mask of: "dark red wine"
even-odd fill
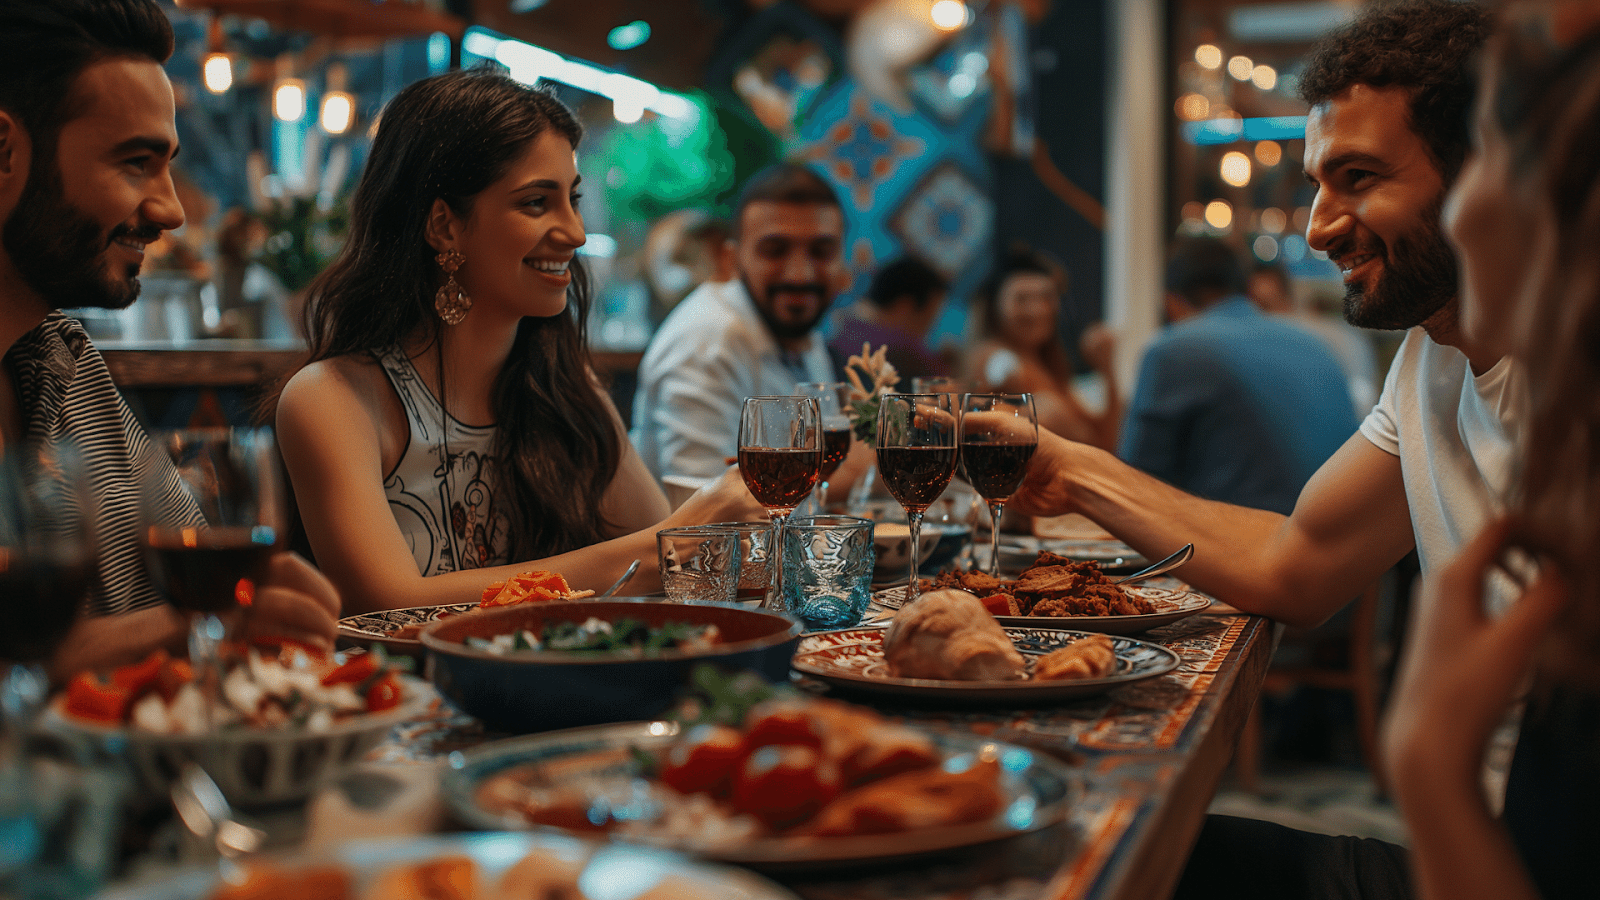
[[[0,629],[0,660],[29,663],[43,661],[51,655],[74,623],[87,591],[91,569],[87,558],[67,563],[60,562],[7,559],[0,554],[0,617],[5,623]]]
[[[789,449],[741,449],[739,453],[739,464],[742,475],[751,492],[760,503],[769,509],[791,510],[800,503],[815,486],[818,480],[821,451]]]
[[[829,430],[823,431],[824,443],[819,481],[828,481],[848,454],[851,441],[851,431],[847,429]]]
[[[923,511],[940,496],[952,478],[957,456],[957,448],[953,446],[913,447],[878,447],[877,452],[879,474],[892,495],[909,511]]]
[[[988,500],[1001,501],[1008,499],[1022,482],[1029,461],[1037,448],[1037,442],[1025,443],[967,443],[962,445],[960,455],[965,478],[979,495]]]
[[[240,582],[249,582],[249,591],[265,577],[270,558],[276,548],[273,531],[265,528],[227,527],[197,529],[162,527],[150,527],[146,535],[147,557],[158,582],[164,586],[170,602],[178,609],[191,612],[219,613],[238,607]]]

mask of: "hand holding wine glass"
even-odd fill
[[[968,393],[962,398],[960,459],[965,478],[987,503],[991,516],[991,547],[989,573],[998,577],[999,524],[1005,503],[1021,484],[1038,443],[1037,416],[1031,394],[992,394]]]
[[[738,459],[740,471],[750,491],[767,511],[774,524],[774,547],[781,547],[783,526],[794,509],[815,488],[820,469],[823,446],[821,414],[817,399],[807,396],[765,396],[747,398],[742,407]],[[773,597],[781,597],[782,567],[773,565]]]
[[[920,594],[918,567],[920,559],[920,530],[924,512],[944,492],[954,474],[958,448],[958,418],[949,393],[917,394],[886,393],[882,395],[879,411],[876,447],[879,475],[890,492],[906,511],[910,528],[910,572],[907,602],[915,600]]]
[[[169,431],[152,434],[159,457],[142,485],[143,541],[151,571],[174,607],[191,615],[190,655],[198,673],[209,666],[213,672],[220,643],[228,634],[217,614],[252,605],[258,585],[268,578],[273,555],[284,543],[287,530],[287,510],[272,430],[235,428]]]

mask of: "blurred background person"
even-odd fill
[[[864,297],[835,314],[829,347],[839,361],[862,353],[863,343],[875,350],[882,345],[887,348],[886,358],[901,376],[901,390],[909,390],[913,378],[925,376],[947,376],[953,374],[951,363],[927,347],[927,337],[943,307],[948,293],[948,283],[942,275],[916,256],[906,256],[891,261],[880,268],[874,276]]]
[[[702,210],[688,209],[675,211],[662,217],[653,224],[645,239],[643,273],[649,296],[649,311],[652,324],[659,324],[690,293],[702,284],[726,282],[735,277],[731,243],[731,228],[725,220]]]
[[[1309,331],[1324,341],[1344,371],[1352,401],[1358,413],[1364,415],[1376,403],[1379,386],[1376,353],[1369,335],[1349,324],[1336,314],[1330,315],[1312,308],[1310,301],[1297,295],[1287,268],[1277,262],[1258,262],[1249,277],[1246,294],[1262,311]]]
[[[241,208],[233,208],[226,213],[216,237],[216,265],[211,283],[202,288],[201,299],[206,308],[216,310],[217,323],[211,330],[214,336],[247,339],[287,340],[295,336],[289,322],[289,292],[278,277],[257,260],[268,237],[267,225],[258,217]]]
[[[1338,362],[1319,338],[1279,318],[1263,315],[1246,296],[1243,268],[1235,251],[1220,239],[1200,235],[1177,241],[1169,257],[1165,278],[1168,327],[1147,347],[1122,432],[1118,455],[1129,464],[1188,492],[1209,499],[1288,515],[1309,478],[1357,430],[1358,422]]]
[[[1097,324],[1084,331],[1079,345],[1086,361],[1102,381],[1104,402],[1096,412],[1074,390],[1072,365],[1059,334],[1060,302],[1066,286],[1066,273],[1058,264],[1032,249],[1018,248],[1006,254],[978,295],[977,324],[981,338],[968,357],[965,378],[973,391],[1032,392],[1040,426],[1058,435],[1107,450],[1115,450],[1122,411],[1120,392],[1112,367],[1114,344],[1110,331]]]
[[[745,186],[735,207],[734,243],[735,279],[702,284],[667,317],[652,339],[640,364],[630,437],[645,465],[657,477],[711,478],[722,472],[737,453],[743,399],[750,396],[791,394],[799,383],[838,381],[839,375],[817,328],[849,276],[844,257],[844,211],[830,183],[803,165],[782,163],[757,173]]]

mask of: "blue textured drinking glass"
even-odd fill
[[[858,624],[870,600],[871,581],[876,559],[872,521],[858,516],[793,517],[786,525],[781,540],[780,560],[783,571],[781,609],[798,617],[812,630],[849,627]]]

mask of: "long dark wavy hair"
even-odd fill
[[[386,106],[351,205],[349,233],[339,256],[311,285],[304,317],[311,361],[410,345],[422,336],[424,347],[439,353],[443,379],[442,323],[433,310],[434,295],[444,279],[424,232],[435,198],[443,199],[458,216],[468,216],[476,196],[505,173],[539,136],[553,129],[576,147],[583,131],[569,109],[550,93],[532,89],[489,69],[440,74],[407,86]],[[526,560],[569,551],[606,539],[608,523],[598,513],[603,495],[619,467],[622,439],[591,376],[585,324],[590,304],[588,280],[575,259],[568,308],[554,317],[522,319],[508,360],[494,383],[491,397],[497,428],[494,450],[502,483],[497,498],[509,524],[511,559]]]
[[[1540,658],[1546,674],[1600,690],[1600,253],[1600,81],[1600,17],[1592,21],[1586,35],[1552,35],[1550,18],[1525,15],[1509,22],[1490,42],[1487,57],[1491,82],[1488,108],[1498,129],[1506,136],[1519,186],[1543,206],[1554,245],[1539,256],[1529,291],[1515,300],[1530,307],[1538,348],[1519,357],[1527,372],[1531,405],[1512,505],[1518,543],[1561,569],[1572,590],[1572,600]]]

